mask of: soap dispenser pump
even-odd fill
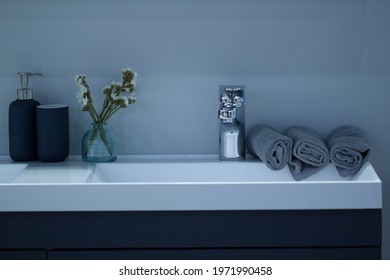
[[[19,73],[21,80],[22,87],[17,90],[17,99],[10,104],[9,109],[9,150],[11,159],[15,161],[30,161],[37,160],[36,112],[36,107],[41,104],[33,98],[33,93],[32,89],[28,88],[29,76],[42,76],[42,73],[20,72]]]

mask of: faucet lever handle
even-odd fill
[[[243,93],[244,93],[243,89],[240,87],[226,87],[224,88],[225,94],[224,92],[221,96],[221,101],[227,103],[232,103],[233,108],[237,108],[241,107],[241,104],[244,103]]]
[[[235,96],[243,97],[243,89],[240,87],[228,87],[224,88],[225,92],[234,97]]]

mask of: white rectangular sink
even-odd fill
[[[27,164],[9,163],[0,163],[0,183],[8,183],[12,182],[15,178],[17,178],[19,174],[20,174],[26,169],[28,165]]]
[[[330,164],[324,169],[304,181],[295,182],[287,168],[279,171],[271,171],[261,161],[221,162],[216,159],[208,160],[193,160],[189,159],[177,160],[148,159],[122,159],[112,163],[86,164],[79,161],[69,161],[59,164],[32,163],[28,166],[4,165],[0,178],[0,211],[192,211],[215,210],[299,210],[330,209],[382,209],[382,189],[381,182],[369,161],[354,177],[344,178],[339,176],[334,165]]]

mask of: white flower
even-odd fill
[[[74,81],[79,85],[81,85],[81,83],[84,78],[85,81],[86,76],[83,74],[79,74],[81,75],[75,75]]]
[[[119,98],[115,93],[111,93],[111,95],[110,95],[113,100],[118,100]]]
[[[89,98],[85,97],[82,99],[82,103],[83,107],[87,105],[88,103],[88,99]]]
[[[123,101],[124,101],[125,108],[126,107],[128,107],[129,103],[129,98],[126,96],[121,96],[117,98]]]
[[[116,84],[115,80],[114,82],[113,80],[111,83],[112,86],[115,86]]]
[[[83,92],[77,92],[76,95],[76,97],[78,101],[81,105],[82,109],[83,108],[87,105],[89,101],[87,97],[85,96]]]
[[[77,92],[76,95],[76,97],[79,103],[83,103],[82,102],[84,95],[82,92]]]
[[[135,79],[138,75],[135,71],[134,74]]]
[[[111,92],[112,94],[112,90],[111,86],[107,85],[108,86],[103,87],[102,91],[105,95],[106,93],[107,90],[108,92],[107,93]]]
[[[127,71],[132,71],[132,70],[129,66],[128,68],[124,68],[122,69],[122,73],[129,72]]]
[[[133,85],[134,85],[134,88],[136,86],[136,82],[133,78],[133,81],[132,79],[130,83]]]
[[[87,93],[88,91],[87,86],[86,88],[83,84],[79,84],[79,87],[82,93]]]

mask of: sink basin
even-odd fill
[[[28,165],[26,164],[5,163],[4,163],[0,163],[0,175],[1,173],[0,179],[0,183],[10,183],[24,170],[25,170]]]
[[[246,183],[264,181],[274,181],[277,177],[278,181],[291,181],[291,176],[286,172],[282,172],[276,177],[274,173],[261,165],[249,162],[144,162],[130,163],[105,163],[97,164],[92,179],[93,182],[110,182],[123,183],[146,184],[218,184],[222,183],[226,184],[237,183]]]

